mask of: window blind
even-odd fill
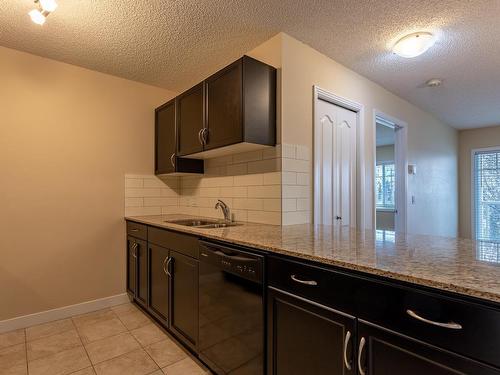
[[[479,240],[494,241],[500,241],[500,150],[482,151],[474,152],[474,212],[475,238]]]

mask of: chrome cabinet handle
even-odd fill
[[[349,371],[351,370],[351,366],[350,362],[347,358],[347,347],[348,347],[351,336],[351,332],[349,331],[348,330],[345,337],[344,344],[343,357],[345,366]]]
[[[208,141],[208,128],[203,128],[202,133],[202,135],[203,145],[206,145]]]
[[[205,128],[203,128],[199,130],[198,135],[198,139],[201,145],[204,145],[202,138],[202,133],[204,129]]]
[[[170,266],[172,259],[172,257],[168,257],[168,259],[166,265],[166,274],[171,277],[172,277],[172,275],[170,271]]]
[[[406,312],[409,316],[415,319],[425,323],[445,328],[449,329],[458,330],[462,329],[462,325],[458,324],[459,323],[451,322],[445,323],[433,321],[420,316],[414,311],[410,309],[407,309]]]
[[[168,275],[169,277],[169,274],[165,267],[167,262],[169,258],[168,256],[164,259],[163,264],[163,270],[167,277]]]
[[[298,283],[307,285],[312,286],[317,286],[318,284],[316,281],[312,280],[302,280],[296,277],[296,275],[292,275],[290,276],[292,280]]]
[[[172,167],[176,168],[175,167],[175,163],[174,161],[175,153],[173,153],[170,158],[170,160]]]
[[[360,341],[358,353],[358,364],[359,374],[362,375],[366,375],[365,371],[363,368],[361,361],[363,352],[366,342],[365,338],[363,336]]]
[[[136,228],[134,228],[130,230],[132,231],[130,232],[137,232],[140,230]]]
[[[138,245],[137,243],[133,243],[132,245],[132,249],[133,251],[132,255],[136,260],[137,258],[137,251]]]

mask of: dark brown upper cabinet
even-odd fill
[[[155,174],[159,175],[170,174],[203,173],[203,161],[194,159],[187,159],[178,157],[177,152],[176,107],[176,100],[174,99],[155,109]]]
[[[177,106],[177,112],[178,146],[179,144],[178,152],[179,156],[185,156],[203,151],[203,145],[201,135],[204,125],[204,83],[200,83],[187,91],[183,93],[176,98]]]
[[[239,152],[249,151],[267,146],[274,146],[276,142],[276,69],[268,65],[247,56],[243,57],[177,97],[177,125],[179,150],[178,155],[201,159]]]
[[[206,119],[204,139],[205,143],[204,150],[211,150],[236,143],[243,142],[242,115],[243,111],[242,94],[242,89],[243,85],[242,78],[242,61],[239,60],[212,76],[205,81],[206,91]]]

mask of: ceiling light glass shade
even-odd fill
[[[45,11],[50,12],[52,12],[56,9],[58,5],[55,0],[39,0],[41,8]]]
[[[30,17],[33,22],[39,25],[43,25],[45,23],[46,17],[37,9],[33,9],[28,13]]]
[[[393,52],[400,56],[407,58],[412,58],[420,55],[427,51],[431,47],[435,44],[435,38],[433,34],[426,32],[418,32],[416,33],[410,34],[402,38],[395,44],[393,48]]]

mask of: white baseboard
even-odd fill
[[[127,293],[121,294],[81,303],[27,315],[6,320],[0,321],[0,334],[6,332],[17,329],[24,328],[35,325],[70,317],[76,315],[94,311],[105,308],[129,302],[129,299]]]

